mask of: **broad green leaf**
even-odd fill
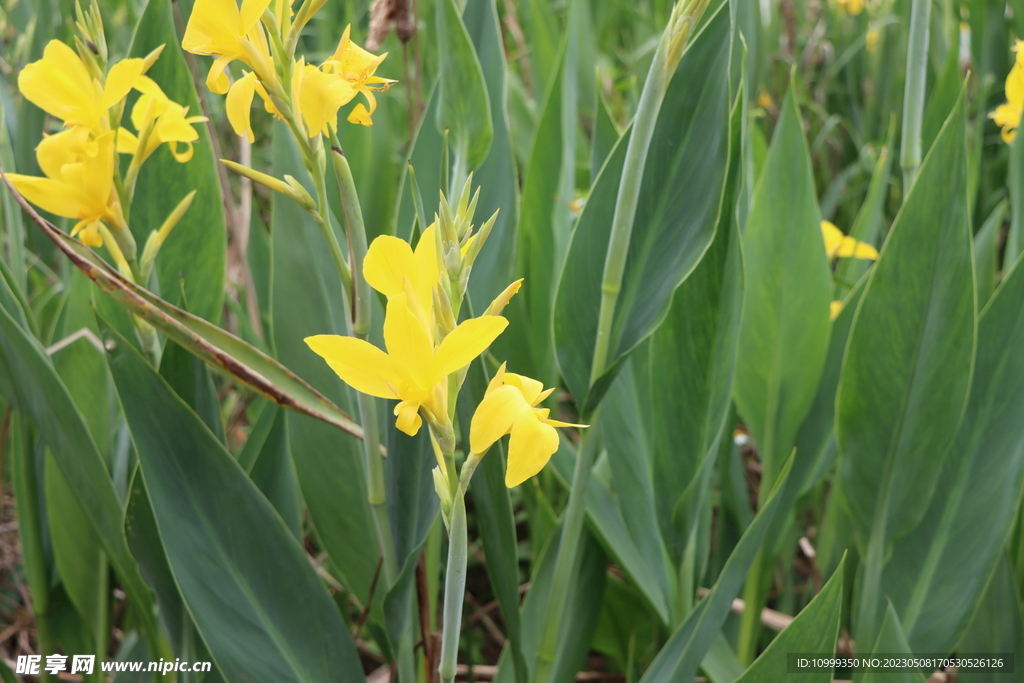
[[[955,649],[961,653],[989,653],[994,654],[1013,653],[1015,668],[1024,656],[1024,616],[1018,591],[1014,585],[1011,565],[1007,557],[1003,555],[968,628]],[[965,683],[1002,683],[1011,679],[1012,674],[981,672],[965,668],[958,670],[957,681]]]
[[[942,495],[934,496],[919,526],[894,545],[883,579],[883,588],[895,607],[911,646],[918,652],[947,652],[954,646],[983,593],[1001,555],[1015,519],[1024,478],[1024,360],[1018,351],[1024,343],[1024,268],[1018,262],[979,318],[977,351],[971,389],[963,422],[941,470]]]
[[[559,28],[552,4],[541,0],[528,0],[527,5],[519,18],[524,24],[529,45],[533,48],[529,56],[532,71],[534,91],[538,95],[546,91],[557,67],[559,40]]]
[[[923,518],[941,469],[940,465],[960,422],[969,388],[976,334],[972,251],[967,213],[964,131],[965,106],[963,93],[921,167],[865,288],[851,332],[838,391],[836,433],[841,456],[843,491],[860,531],[866,536],[876,515],[883,515],[888,538],[905,534]]]
[[[597,626],[606,574],[606,560],[600,547],[588,533],[584,532],[578,557],[578,571],[571,586],[559,634],[556,659],[552,667],[549,681],[556,683],[572,683],[588,651]],[[523,648],[526,659],[533,670],[549,601],[561,531],[561,524],[549,538],[547,546],[535,563],[530,589],[522,605]],[[498,673],[494,679],[496,683],[512,683],[515,679],[506,655],[499,662]]]
[[[923,150],[929,150],[946,120],[956,104],[964,78],[960,65],[958,45],[958,39],[949,49],[945,61],[936,78],[924,111],[921,134],[921,145]]]
[[[1011,213],[1010,227],[1006,237],[1004,262],[1013,263],[1024,250],[1024,140],[1015,139],[1010,146],[1009,159],[1009,171],[1007,179],[1009,194]]]
[[[754,193],[750,213],[743,236],[745,283],[734,394],[736,404],[757,446],[763,469],[762,490],[772,485],[783,462],[790,454],[800,425],[811,406],[822,370],[828,344],[830,280],[811,166],[793,86],[783,102],[764,169]]]
[[[834,653],[839,633],[840,619],[842,613],[844,558],[822,590],[771,643],[752,665],[737,679],[735,683],[774,683],[778,682],[819,683],[832,683],[832,671],[801,674],[788,673],[788,653],[814,653],[826,658]]]
[[[223,298],[227,238],[224,220],[224,209],[212,143],[206,125],[200,122],[194,126],[199,135],[192,159],[183,165],[175,161],[166,145],[162,145],[144,164],[140,173],[130,215],[130,225],[141,250],[151,231],[157,230],[182,199],[193,190],[197,191],[194,200],[161,249],[156,262],[160,291],[173,302],[178,295],[182,281],[191,311],[202,318],[216,322],[220,317]],[[143,57],[163,44],[165,48],[147,75],[157,83],[171,100],[188,108],[190,116],[202,114],[192,77],[179,45],[172,0],[149,0],[136,29],[129,57]]]
[[[800,483],[801,490],[806,491],[815,484],[833,462],[838,453],[834,438],[835,398],[841,374],[843,360],[858,303],[864,290],[865,281],[862,277],[842,302],[842,308],[832,324],[824,367],[813,401],[796,435],[795,444],[796,451],[799,455],[794,465],[794,475]]]
[[[265,498],[212,433],[124,338],[107,329],[103,337],[115,343],[108,360],[128,421],[159,531],[177,585],[213,658],[229,683],[257,680],[320,682],[337,676],[352,680],[362,677],[362,667],[348,631],[335,606],[300,545]]]
[[[692,680],[701,662],[713,644],[729,613],[732,601],[738,593],[776,514],[788,509],[793,504],[797,492],[787,477],[792,461],[791,457],[779,474],[775,488],[765,500],[757,515],[748,527],[733,551],[708,595],[692,610],[684,622],[676,629],[641,679],[639,683],[666,683]]]
[[[671,600],[665,566],[661,552],[655,553],[653,559],[640,550],[644,543],[635,538],[624,516],[617,499],[607,458],[599,458],[592,472],[587,490],[586,510],[595,536],[616,560],[664,624],[670,623]],[[551,465],[563,484],[567,487],[571,484],[576,452],[563,438],[559,450],[552,456]],[[654,530],[646,531],[645,537],[649,539]]]
[[[669,406],[657,405],[647,376],[649,347],[645,345],[639,348],[616,377],[606,398],[600,418],[607,457],[600,457],[593,471],[592,483],[598,496],[610,491],[615,508],[604,512],[619,515],[640,561],[653,573],[657,583],[649,588],[650,593],[664,595],[669,605],[655,603],[653,607],[666,625],[671,623],[674,581],[669,578],[670,567],[678,564],[678,557],[670,557],[668,543],[676,550],[680,544],[674,533],[667,533],[659,527],[659,519],[655,505],[655,493],[658,488],[655,445],[652,441],[649,427],[654,418],[652,406],[670,410]],[[617,542],[612,544],[612,552],[616,555],[625,549]],[[677,458],[681,455],[680,450],[672,452]],[[588,484],[588,501],[592,498]]]
[[[115,301],[152,325],[217,370],[233,377],[278,404],[336,426],[361,439],[362,429],[338,407],[290,370],[263,352],[213,324],[172,305],[148,291],[124,279],[90,249],[65,234],[48,222],[21,197],[16,196],[21,208],[74,264]],[[111,311],[127,318],[122,307],[112,306]],[[106,318],[107,310],[99,304],[100,311]],[[119,324],[118,329],[128,335]]]
[[[741,180],[740,134],[743,109],[739,100],[732,113],[729,174],[715,236],[710,247],[691,275],[677,288],[666,318],[652,336],[644,380],[649,387],[650,453],[657,523],[677,566],[693,533],[713,466],[701,467],[706,461],[715,459],[731,401],[743,291],[743,262],[739,233],[733,209]],[[701,472],[706,477],[697,484],[690,505],[680,505],[683,495]]]
[[[271,428],[262,442],[256,459],[249,472],[250,478],[274,507],[296,539],[302,540],[303,503],[294,465],[288,445],[287,414],[276,405],[268,403],[265,409],[273,416]]]
[[[453,151],[457,164],[461,163],[463,172],[473,171],[481,166],[490,151],[494,130],[492,124],[488,85],[484,78],[481,64],[455,0],[438,0],[435,5],[435,17],[439,58],[440,82],[439,87],[440,105],[435,116],[438,131],[449,130],[453,144]]]
[[[97,535],[126,592],[138,606],[146,636],[150,639],[151,653],[156,653],[158,641],[153,597],[129,551],[122,525],[123,509],[103,460],[81,414],[46,354],[35,339],[29,337],[5,310],[0,310],[0,391],[42,432],[65,481],[74,482],[73,492]]]
[[[491,587],[499,604],[508,640],[508,649],[513,660],[516,682],[522,683],[528,680],[527,664],[523,654],[519,588],[520,582],[518,541],[510,492],[505,485],[504,478],[506,464],[504,442],[497,442],[478,466],[471,481],[471,491],[479,538],[485,554],[487,572]],[[478,359],[471,364],[461,393],[462,399],[458,405],[460,422],[463,432],[463,443],[468,443],[468,429],[472,419],[472,414],[485,392],[489,379],[486,374],[483,359]]]
[[[271,225],[273,268],[271,312],[271,336],[275,357],[344,409],[356,410],[355,395],[303,341],[306,336],[325,333],[346,334],[347,327],[341,281],[327,250],[324,237],[309,215],[288,198],[278,194],[273,198]],[[362,604],[367,600],[380,555],[376,528],[367,497],[362,444],[351,436],[299,414],[287,415],[289,445],[302,493],[321,543],[340,572],[344,584]],[[273,130],[273,176],[280,177],[287,173],[303,181],[309,181],[288,128],[279,123]]]
[[[690,44],[669,84],[655,124],[653,143],[647,156],[622,285],[615,311],[607,370],[592,388],[589,384],[599,317],[603,273],[626,144],[625,134],[594,185],[572,237],[555,298],[554,336],[559,365],[567,384],[585,415],[596,406],[625,356],[651,334],[667,313],[675,288],[692,272],[713,238],[727,169],[729,134],[729,106],[728,83],[730,22],[728,9],[720,9]]]
[[[207,366],[181,346],[173,341],[167,343],[160,360],[160,374],[169,383],[172,388],[201,418],[206,425],[223,444],[225,439],[218,395]]]
[[[871,178],[866,196],[849,233],[853,238],[871,245],[876,245],[884,223],[883,210],[888,188],[891,162],[887,146],[880,150]],[[835,272],[837,280],[842,283],[852,284],[857,282],[870,265],[870,261],[856,258],[842,258],[836,266]]]
[[[988,302],[997,287],[997,273],[999,269],[998,256],[999,237],[1008,208],[1008,203],[1004,200],[997,205],[974,236],[974,253],[977,287],[977,299],[979,307],[984,307]]]
[[[898,616],[891,603],[887,607],[880,631],[871,653],[912,656],[914,653],[907,641]],[[878,670],[863,674],[859,681],[861,683],[925,683],[925,676],[919,671],[896,671]]]
[[[509,309],[515,323],[508,332],[518,338],[508,344],[512,367],[525,374],[552,383],[554,371],[551,330],[553,298],[558,269],[564,257],[573,220],[570,208],[575,180],[575,130],[567,140],[564,136],[563,108],[570,104],[575,115],[575,92],[568,96],[567,91],[574,91],[575,80],[565,77],[566,43],[563,39],[553,79],[544,99],[531,148],[530,160],[523,183],[522,213],[518,233],[516,274],[525,279],[523,290],[513,301]],[[567,160],[565,148],[571,152]]]
[[[591,143],[591,159],[590,172],[591,184],[595,181],[605,161],[621,135],[612,116],[607,103],[603,97],[599,97],[594,128],[594,132]]]

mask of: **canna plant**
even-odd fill
[[[100,666],[81,677],[99,682],[113,661],[211,662],[208,673],[173,666],[157,675],[175,681],[344,681],[564,683],[583,677],[645,683],[871,679],[838,666],[790,674],[791,655],[965,655],[1004,663],[1023,653],[1022,560],[1024,276],[1017,265],[1024,237],[1024,144],[1015,135],[1021,112],[1021,21],[1000,2],[655,0],[632,3],[284,0],[93,1],[65,22],[46,2],[0,0],[0,163],[6,179],[0,245],[0,455],[16,508],[21,564],[0,564],[0,613],[21,635],[1,642],[0,677],[9,680],[30,655],[96,655]],[[957,681],[1016,676],[993,663],[986,672],[960,667]],[[939,673],[934,666],[898,672],[908,680]]]

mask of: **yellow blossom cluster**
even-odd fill
[[[186,162],[192,157],[192,145],[199,137],[192,125],[207,119],[188,115],[188,109],[169,99],[157,84],[145,75],[162,52],[162,46],[146,57],[122,59],[105,70],[95,55],[82,53],[55,39],[48,43],[41,59],[25,66],[18,76],[18,87],[25,98],[64,124],[62,130],[44,138],[37,149],[37,161],[45,177],[9,174],[10,181],[30,202],[55,215],[78,220],[71,232],[89,246],[102,246],[105,227],[125,235],[127,206],[139,167],[164,142],[178,162]],[[127,96],[134,89],[140,93],[130,117],[134,133],[120,125]],[[120,184],[117,152],[133,156],[127,176]]]
[[[293,54],[299,31],[325,2],[307,2],[294,18],[290,0],[244,0],[239,7],[234,0],[196,0],[181,46],[189,52],[215,57],[205,82],[212,93],[227,94],[226,107],[229,121],[237,134],[255,140],[249,113],[255,96],[259,95],[269,113],[295,127],[303,126],[305,135],[311,138],[336,128],[339,109],[361,93],[367,102],[357,104],[348,115],[349,122],[370,126],[376,106],[375,92],[388,89],[395,81],[373,75],[388,54],[375,56],[350,40],[350,27],[346,28],[334,53],[318,67]],[[228,64],[237,60],[250,69],[232,84],[227,73]]]

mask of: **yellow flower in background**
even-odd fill
[[[820,225],[825,243],[826,252],[830,261],[836,258],[845,258],[850,257],[868,260],[875,260],[878,256],[877,250],[869,244],[859,241],[852,237],[845,235],[831,222],[823,220]]]
[[[88,128],[76,127],[44,138],[37,149],[37,160],[46,177],[35,177],[12,173],[7,176],[18,191],[29,201],[46,211],[64,217],[79,220],[70,233],[78,236],[84,244],[95,247],[103,244],[99,229],[100,222],[107,221],[117,225],[121,220],[120,206],[113,191],[114,156],[114,132],[108,132],[90,140]]]
[[[361,339],[335,335],[318,335],[304,339],[313,351],[322,357],[341,379],[358,391],[374,396],[401,401],[395,410],[397,428],[410,435],[416,435],[422,423],[419,413],[421,406],[429,417],[441,423],[447,423],[447,377],[467,365],[484,351],[504,330],[508,323],[504,317],[486,316],[467,320],[460,324],[435,347],[419,319],[410,309],[406,294],[402,293],[389,297],[383,331],[387,352]]]
[[[349,82],[332,74],[326,73],[313,65],[302,65],[297,68],[293,77],[294,97],[307,129],[308,136],[312,138],[321,133],[329,134],[331,128],[336,128],[338,110],[353,99],[357,92]]]
[[[497,441],[506,434],[510,434],[505,483],[508,488],[513,488],[540,472],[558,448],[559,438],[555,427],[586,427],[587,425],[567,423],[549,419],[549,409],[536,407],[552,393],[554,389],[543,390],[542,382],[506,371],[503,363],[489,385],[485,395],[474,413],[470,428],[470,447],[473,453],[483,454]]]
[[[833,300],[830,304],[830,320],[835,320],[836,318],[842,310],[843,306],[843,302],[840,300]]]
[[[396,81],[380,77],[374,76],[375,71],[387,56],[388,52],[375,56],[350,40],[350,24],[345,30],[337,48],[332,56],[324,62],[323,67],[326,72],[340,75],[357,93],[362,93],[367,101],[369,108],[359,102],[346,119],[352,123],[356,123],[367,126],[372,125],[371,117],[377,106],[374,92],[378,91],[383,92],[390,88]]]
[[[229,81],[225,69],[231,61],[240,60],[262,76],[270,77],[273,73],[267,39],[259,20],[264,11],[270,6],[272,0],[242,0],[240,8],[235,0],[196,0],[182,42],[182,48],[191,53],[216,57],[207,77],[206,84],[211,91],[218,94],[228,93]]]
[[[1017,58],[1005,81],[1005,95],[1007,102],[998,106],[989,116],[1001,129],[1002,139],[1008,144],[1013,142],[1024,108],[1024,63],[1024,52],[1019,50],[1020,40],[1015,48],[1017,52]]]
[[[429,335],[433,337],[432,313],[434,288],[440,278],[435,245],[435,228],[432,224],[421,235],[414,251],[407,242],[394,236],[380,235],[372,241],[363,262],[363,272],[366,282],[374,289],[390,299],[395,296],[406,293],[407,280],[415,297],[415,305],[423,315],[423,323]]]
[[[137,155],[137,164],[141,164],[162,144],[167,143],[174,158],[181,163],[189,161],[193,155],[193,143],[200,137],[192,124],[207,121],[205,116],[187,116],[188,108],[178,104],[169,99],[158,85],[147,77],[143,76],[138,79],[136,88],[142,93],[133,107],[131,115],[132,124],[140,135],[145,135],[145,131],[150,130],[144,149],[140,150],[138,137],[124,128],[119,129],[117,144],[118,152]],[[178,143],[184,143],[184,149],[179,152]]]
[[[84,126],[98,136],[111,128],[107,111],[127,96],[145,70],[145,60],[138,58],[121,60],[111,67],[102,84],[93,78],[75,50],[58,40],[51,40],[45,47],[42,59],[26,65],[19,74],[18,81],[19,89],[28,100],[48,113],[62,120],[67,127]]]
[[[865,38],[865,44],[866,48],[869,53],[874,53],[877,49],[880,36],[880,31],[876,28],[870,28],[867,32]]]
[[[858,15],[864,10],[864,0],[836,0],[836,4],[841,11],[844,11],[852,15]]]

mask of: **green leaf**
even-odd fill
[[[894,224],[862,297],[851,332],[838,391],[836,433],[842,459],[840,472],[844,494],[860,530],[867,535],[877,514],[885,516],[885,532],[893,537],[906,533],[923,518],[941,469],[939,465],[952,442],[967,399],[976,335],[972,251],[967,214],[964,94],[929,152]]]
[[[621,566],[664,624],[670,623],[671,600],[665,566],[661,553],[655,553],[650,557],[640,549],[645,544],[634,537],[617,499],[607,458],[599,458],[593,469],[587,489],[586,511],[596,537]],[[552,456],[551,465],[564,486],[568,488],[571,482],[576,454],[574,449],[563,439],[557,452]],[[654,530],[649,528],[644,535],[649,539]]]
[[[811,165],[793,86],[784,100],[763,172],[757,185],[743,237],[746,274],[734,393],[736,404],[758,448],[763,468],[762,485],[770,487],[793,446],[800,425],[810,408],[820,379],[828,343],[830,280]]]
[[[641,679],[639,683],[664,683],[692,680],[701,662],[712,646],[729,613],[732,601],[736,597],[776,515],[781,510],[788,510],[795,500],[797,491],[787,478],[793,458],[789,459],[779,474],[776,486],[746,530],[727,561],[710,592],[690,613],[684,622],[676,629]]]
[[[997,273],[999,269],[998,256],[999,237],[1008,208],[1008,203],[1004,200],[997,205],[974,236],[974,256],[976,272],[978,305],[983,308],[988,302],[996,288],[997,280]]]
[[[225,439],[218,395],[207,366],[177,343],[171,341],[166,344],[160,360],[160,374],[169,383],[172,388],[201,418],[206,425],[223,444]]]
[[[575,93],[568,97],[566,91],[574,89],[575,80],[565,77],[566,46],[563,40],[553,79],[544,100],[532,143],[529,163],[523,183],[522,213],[518,233],[516,274],[525,279],[524,289],[511,303],[510,310],[514,323],[507,332],[515,338],[508,343],[510,365],[518,371],[551,384],[554,377],[551,328],[554,291],[558,269],[564,257],[573,220],[570,204],[575,182],[575,130],[567,140],[564,136],[563,109],[570,102],[573,106],[572,116],[575,120]]]
[[[578,571],[571,586],[559,634],[556,659],[552,667],[549,681],[557,683],[572,683],[589,649],[598,623],[606,574],[606,560],[599,546],[588,533],[584,532],[577,563]],[[547,611],[547,606],[550,601],[555,562],[562,528],[561,523],[551,535],[543,552],[536,562],[529,589],[522,606],[523,648],[526,659],[533,669]],[[506,655],[500,661],[495,683],[512,683],[515,679]]]
[[[774,683],[778,682],[819,683],[832,683],[832,671],[801,674],[788,673],[788,653],[812,653],[827,657],[835,652],[842,610],[845,557],[822,590],[770,644],[752,665],[737,679],[735,683]]]
[[[737,358],[737,348],[744,279],[740,237],[733,210],[726,208],[720,212],[714,240],[695,270],[676,290],[667,316],[651,338],[645,381],[650,386],[650,454],[657,522],[678,567],[695,526],[713,466],[701,467],[707,461],[716,459],[730,405]],[[734,107],[731,125],[730,166],[722,207],[734,207],[741,178],[740,134],[743,110],[739,100]],[[691,506],[680,506],[683,495],[700,473],[705,476],[695,488]]]
[[[977,351],[971,389],[963,422],[941,471],[942,495],[934,496],[920,524],[894,547],[883,578],[883,587],[897,611],[910,645],[918,652],[947,652],[955,645],[994,571],[1013,526],[1024,479],[1024,361],[1018,351],[1024,344],[1024,268],[1018,263],[979,318]]]
[[[274,195],[271,224],[273,267],[271,314],[272,344],[277,358],[345,410],[356,409],[355,395],[303,341],[306,336],[325,333],[346,334],[347,326],[341,282],[320,231],[309,215],[286,196]],[[351,436],[300,414],[287,414],[287,425],[289,444],[301,490],[320,541],[341,574],[343,584],[363,603],[367,602],[380,555],[375,523],[367,498],[365,469],[361,443]],[[290,132],[282,123],[275,125],[273,137],[273,176],[289,174],[303,182],[309,181]]]
[[[1013,581],[1012,568],[1008,558],[1003,555],[970,624],[955,651],[962,653],[1014,653],[1015,667],[1024,655],[1024,616],[1021,609],[1022,602]],[[964,683],[1001,683],[1010,679],[1006,673],[979,672],[965,667],[958,671],[957,680]]]
[[[217,370],[235,378],[278,404],[333,425],[360,438],[363,431],[342,410],[290,370],[260,350],[213,324],[172,305],[148,291],[124,279],[90,249],[60,231],[44,219],[19,195],[18,204],[70,260],[116,302],[152,325]],[[116,326],[123,334],[130,334],[123,328],[130,325],[123,309],[113,305],[110,310],[114,313],[123,316],[125,325]],[[109,310],[99,305],[100,312],[106,317]]]
[[[837,317],[833,320],[824,367],[813,401],[796,435],[795,445],[796,451],[800,455],[794,465],[794,476],[799,480],[801,491],[806,491],[815,484],[831,465],[838,452],[834,437],[835,399],[840,379],[844,355],[858,304],[864,291],[865,279],[861,278],[847,296]]]
[[[200,317],[216,322],[220,317],[223,298],[227,240],[223,203],[212,143],[206,124],[193,125],[199,135],[192,159],[183,164],[176,162],[165,144],[147,160],[140,171],[129,223],[141,250],[151,231],[157,230],[182,199],[194,189],[197,193],[190,207],[162,246],[156,262],[160,290],[173,300],[183,286],[191,310]],[[165,48],[147,75],[157,83],[171,100],[188,108],[190,115],[202,115],[201,109],[191,74],[180,49],[171,0],[149,0],[136,29],[129,57],[143,57],[163,44]]]
[[[217,665],[229,682],[260,680],[320,682],[338,676],[352,680],[362,677],[362,667],[345,624],[303,550],[268,502],[214,435],[125,339],[111,330],[104,330],[104,339],[115,342],[108,361],[125,411],[160,534],[176,583]]]
[[[1011,213],[1010,229],[1006,237],[1004,257],[1004,263],[1014,263],[1024,250],[1024,140],[1015,139],[1010,145],[1008,182]]]
[[[294,465],[288,445],[287,414],[274,404],[267,404],[265,409],[273,417],[271,427],[261,445],[258,455],[249,472],[249,476],[274,507],[296,539],[302,540],[303,503]]]
[[[889,146],[880,149],[864,201],[849,232],[851,237],[871,245],[876,245],[884,225],[883,209],[887,196],[891,162],[889,156]],[[856,283],[871,264],[868,260],[852,258],[844,258],[839,260],[835,270],[837,280],[848,283]]]
[[[913,655],[914,653],[907,641],[898,617],[890,602],[887,607],[882,626],[871,653],[898,655]],[[920,671],[899,671],[877,670],[866,674],[860,679],[861,683],[925,683],[925,678]]]
[[[628,132],[612,153],[592,189],[572,237],[555,298],[554,336],[559,365],[568,386],[585,414],[596,406],[625,356],[651,334],[667,313],[675,288],[692,272],[712,240],[720,208],[728,161],[729,125],[728,67],[730,22],[728,9],[719,10],[688,48],[670,82],[655,125],[654,140],[647,157],[622,286],[615,311],[607,372],[590,388],[590,378],[600,308],[602,280]]]
[[[484,79],[481,65],[455,0],[437,0],[435,13],[440,73],[440,105],[436,114],[436,124],[439,131],[450,130],[457,162],[460,155],[465,172],[479,168],[487,156],[491,146],[494,130],[492,125],[487,83]]]
[[[55,371],[46,354],[35,339],[29,337],[5,310],[0,309],[0,391],[45,434],[46,441],[65,480],[74,483],[73,492],[98,537],[109,560],[123,584],[126,592],[138,606],[146,635],[150,640],[151,654],[157,653],[158,642],[153,597],[129,551],[122,525],[123,510],[104,462],[82,416],[67,389]]]

